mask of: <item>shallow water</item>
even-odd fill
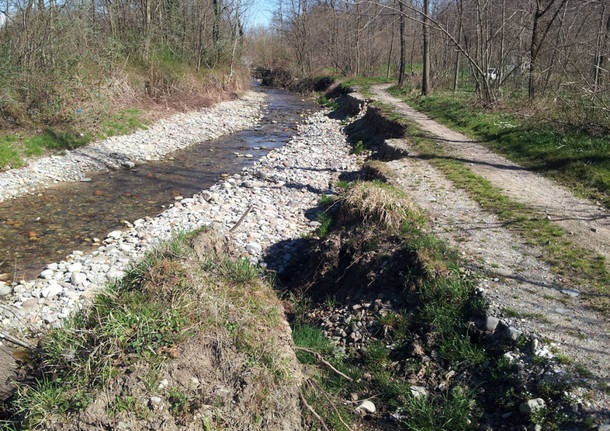
[[[268,95],[264,118],[258,127],[200,143],[167,155],[163,160],[141,164],[130,170],[124,169],[90,175],[91,182],[58,184],[35,195],[9,200],[0,204],[0,279],[10,280],[35,277],[46,263],[62,260],[74,250],[86,251],[95,247],[94,238],[103,239],[107,233],[125,226],[123,220],[132,221],[147,216],[155,216],[178,196],[188,197],[212,185],[224,174],[236,173],[270,150],[286,143],[295,133],[296,125],[303,115],[316,109],[312,103],[296,95],[278,90],[264,90]],[[235,152],[253,154],[253,158],[236,157]]]

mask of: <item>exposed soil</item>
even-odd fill
[[[381,102],[393,105],[397,111],[415,122],[425,131],[434,136],[439,144],[448,151],[449,155],[465,162],[473,172],[487,179],[495,186],[500,188],[512,199],[529,206],[545,214],[555,223],[571,233],[574,242],[584,247],[591,249],[610,260],[610,214],[601,207],[589,201],[576,197],[569,191],[550,180],[524,168],[484,147],[471,139],[436,122],[399,99],[390,95],[385,91],[391,84],[384,84],[370,87],[376,98]]]

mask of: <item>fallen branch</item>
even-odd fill
[[[244,220],[245,218],[252,209],[253,207],[254,206],[250,205],[234,226],[229,230],[229,233],[231,233],[237,229],[241,224]]]
[[[33,350],[35,348],[34,347],[25,342],[10,335],[0,332],[0,338],[1,338],[14,344],[18,345],[27,349]]]
[[[317,358],[317,359],[336,373],[351,382],[353,379],[335,368],[335,367],[323,358],[321,354],[312,350],[303,347],[295,346],[294,349],[296,350],[305,352],[311,354]]]
[[[307,408],[321,424],[326,431],[330,431],[325,422],[313,408],[307,402],[302,392],[299,392],[301,400],[303,403]]]

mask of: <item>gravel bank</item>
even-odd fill
[[[0,285],[0,293],[4,293],[0,306],[3,332],[23,333],[30,329],[35,331],[55,327],[87,298],[111,281],[123,277],[126,270],[162,241],[168,240],[175,232],[192,230],[205,226],[212,226],[216,229],[227,230],[234,226],[247,209],[252,208],[232,235],[236,243],[253,262],[257,262],[272,244],[281,270],[282,262],[289,260],[292,249],[290,240],[317,227],[318,223],[307,218],[306,211],[316,206],[320,193],[332,193],[328,184],[339,172],[356,170],[356,158],[349,155],[349,148],[339,122],[326,117],[324,113],[320,112],[308,118],[288,144],[271,152],[252,166],[189,198],[177,200],[173,206],[156,217],[136,220],[127,230],[110,232],[99,249],[89,254],[76,251],[64,261],[48,264],[38,279],[11,285]],[[180,135],[193,132],[184,128]]]
[[[157,122],[145,130],[140,130],[132,134],[112,137],[60,155],[44,157],[33,161],[25,168],[15,169],[0,173],[0,202],[12,198],[39,190],[53,183],[87,180],[87,173],[123,167],[131,167],[140,162],[160,159],[164,155],[200,142],[245,129],[253,126],[262,118],[261,110],[265,97],[264,93],[248,92],[243,98],[219,103],[210,108],[205,108],[199,111],[179,114]]]

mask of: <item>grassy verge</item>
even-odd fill
[[[533,209],[506,197],[499,188],[493,186],[484,178],[475,174],[465,166],[463,162],[446,157],[442,147],[421,130],[414,122],[409,121],[396,112],[391,105],[376,104],[387,117],[407,127],[407,138],[411,140],[420,157],[426,158],[431,164],[438,168],[458,187],[464,190],[486,210],[496,214],[505,221],[507,227],[523,236],[530,244],[540,247],[545,261],[549,263],[555,272],[567,278],[576,285],[582,287],[595,294],[589,298],[594,305],[603,310],[608,310],[607,287],[610,283],[606,260],[601,256],[583,247],[577,245],[569,239],[567,232],[547,219],[544,215]]]
[[[549,176],[581,195],[600,202],[605,208],[610,208],[610,140],[607,136],[596,136],[576,130],[559,130],[547,123],[532,119],[528,120],[508,112],[487,110],[474,104],[470,98],[439,95],[427,97],[407,97],[395,87],[389,90],[393,95],[401,97],[415,108],[448,126],[480,141],[491,149],[528,168]]]
[[[80,132],[69,129],[46,128],[43,132],[32,135],[25,133],[4,133],[0,130],[0,170],[21,167],[25,165],[24,158],[40,157],[46,154],[59,152],[74,149],[89,143],[94,139],[102,139],[112,136],[127,134],[139,129],[145,129],[147,122],[144,118],[144,112],[138,109],[123,109],[114,113],[108,114],[97,124],[91,124]]]
[[[22,383],[13,399],[4,406],[6,429],[77,429],[79,425],[92,420],[102,428],[113,429],[121,420],[140,430],[150,420],[180,425],[199,421],[202,429],[275,429],[279,418],[290,415],[291,406],[296,410],[296,394],[295,362],[281,324],[283,311],[268,281],[261,278],[259,271],[244,259],[232,257],[221,241],[208,233],[196,235],[181,235],[148,256],[122,280],[97,297],[89,309],[74,316],[67,324],[44,337],[30,364],[32,378]]]
[[[307,366],[309,381],[304,386],[305,399],[330,429],[396,429],[429,431],[483,429],[487,424],[494,428],[507,421],[501,417],[509,413],[512,429],[539,423],[544,429],[555,430],[569,422],[575,425],[578,420],[567,416],[564,409],[569,400],[567,382],[560,380],[541,386],[517,373],[517,362],[507,358],[518,357],[528,376],[534,376],[554,362],[525,353],[528,341],[522,337],[514,346],[500,338],[487,336],[472,330],[472,322],[485,315],[485,303],[475,291],[472,277],[465,274],[456,255],[431,234],[425,232],[425,220],[404,193],[388,185],[373,181],[352,184],[334,205],[333,224],[322,241],[313,245],[313,256],[307,256],[312,273],[299,267],[299,277],[308,283],[293,282],[293,338],[296,345],[319,353],[349,379],[320,364],[319,358],[306,351],[297,351],[297,358]],[[366,341],[346,344],[338,337],[330,337],[329,322],[343,329],[356,328],[367,333]],[[534,397],[545,398],[546,408],[531,415],[518,413],[521,402]],[[353,409],[363,400],[373,401],[376,411],[363,417]],[[383,291],[393,302],[388,308],[374,307]],[[320,420],[306,410],[312,429]]]

